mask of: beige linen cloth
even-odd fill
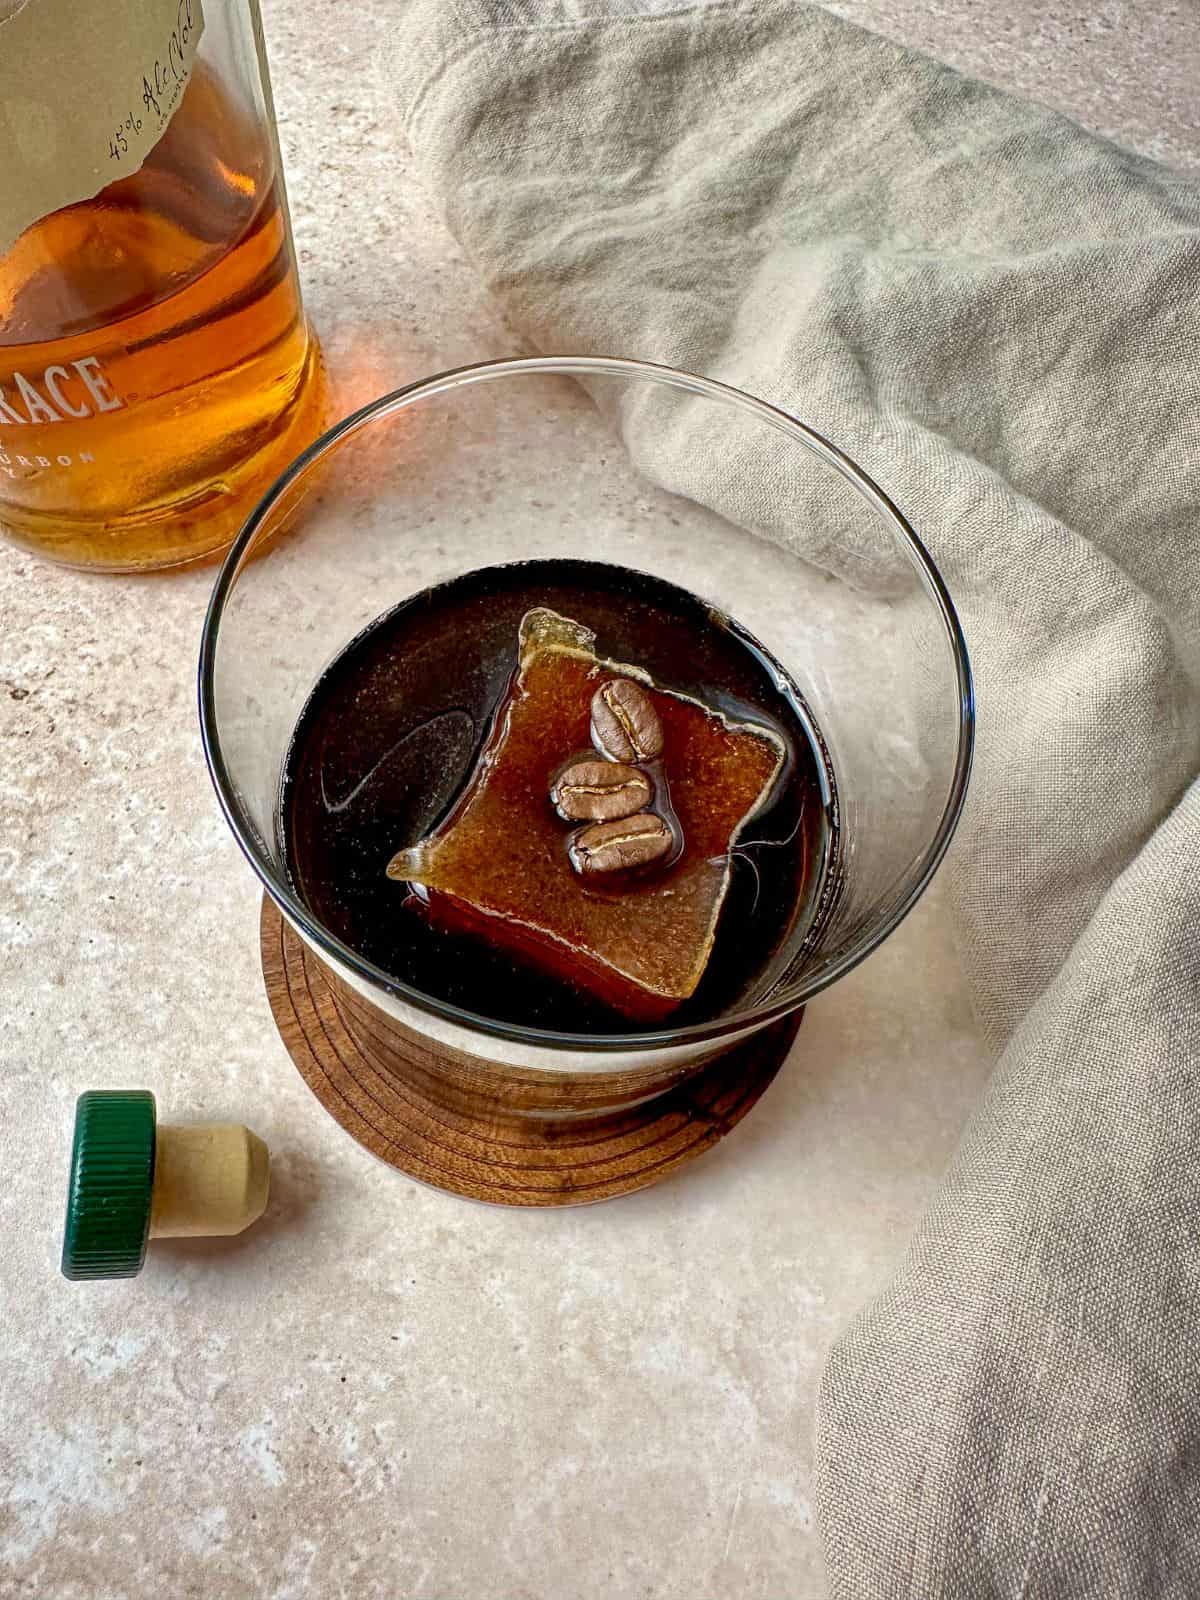
[[[515,323],[542,349],[645,356],[722,378],[795,412],[840,443],[877,476],[923,533],[961,608],[978,680],[980,744],[969,807],[948,866],[966,969],[999,1058],[982,1106],[891,1284],[833,1346],[817,1407],[819,1498],[831,1593],[837,1598],[1200,1597],[1200,731],[1195,686],[1200,640],[1200,192],[1195,184],[1031,106],[793,0],[674,6],[651,0],[406,0],[390,65],[408,136],[452,227]]]

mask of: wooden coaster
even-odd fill
[[[708,1149],[732,1129],[767,1089],[790,1049],[802,1014],[793,1015],[739,1044],[678,1087],[645,1104],[617,1114],[548,1122],[530,1118],[481,1122],[434,1103],[408,1083],[372,1063],[351,1036],[323,964],[264,897],[260,931],[264,978],[275,1021],[292,1059],[321,1104],[362,1146],[410,1177],[467,1198],[511,1206],[560,1206],[601,1201],[655,1184]]]

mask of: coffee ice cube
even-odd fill
[[[387,865],[388,877],[411,886],[433,922],[448,928],[475,933],[552,976],[602,999],[633,1023],[650,1024],[666,1018],[695,992],[709,961],[732,870],[732,850],[746,825],[765,805],[782,771],[788,747],[774,726],[733,720],[702,701],[656,685],[639,667],[598,658],[591,630],[546,608],[529,611],[520,623],[517,668],[497,709],[477,764],[452,810],[426,839],[397,853]],[[628,679],[647,695],[661,724],[662,753],[638,767],[649,777],[654,795],[645,813],[671,816],[682,841],[669,866],[654,875],[579,875],[569,857],[572,835],[550,799],[555,777],[573,757],[593,760],[593,700],[602,684]]]

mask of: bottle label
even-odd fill
[[[204,25],[202,0],[0,0],[0,256],[30,225],[65,206],[90,198],[108,185],[137,171],[166,129],[188,83]]]

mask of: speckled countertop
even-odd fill
[[[664,1187],[591,1211],[527,1214],[472,1207],[409,1183],[362,1153],[319,1109],[292,1068],[271,1024],[257,961],[257,890],[220,818],[203,768],[193,709],[194,658],[210,573],[128,582],[64,574],[0,549],[0,1135],[4,1360],[0,1410],[0,1594],[71,1600],[159,1595],[543,1600],[634,1596],[805,1599],[823,1592],[810,1500],[812,1403],[823,1353],[839,1326],[880,1286],[949,1156],[986,1072],[936,888],[882,952],[810,1008],[798,1052],[760,1109],[715,1151]],[[379,48],[392,0],[267,0],[264,6],[305,289],[345,407],[430,370],[519,349],[417,185],[391,123]],[[830,9],[1047,101],[1153,155],[1182,165],[1200,162],[1200,50],[1193,4],[855,0]],[[268,1218],[232,1246],[159,1245],[136,1282],[70,1286],[57,1273],[72,1102],[83,1086],[151,1086],[171,1119],[244,1117],[269,1141],[276,1161]]]

